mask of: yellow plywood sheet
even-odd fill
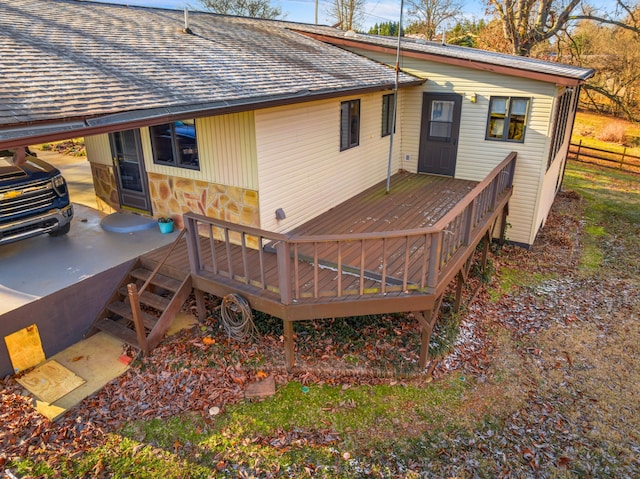
[[[16,373],[30,368],[46,360],[37,326],[34,324],[8,335],[4,338],[13,368]]]
[[[53,421],[66,412],[66,409],[37,399],[35,407],[38,412],[50,420]]]
[[[48,361],[21,377],[17,379],[19,383],[38,398],[47,403],[52,403],[85,383],[85,380],[55,361]]]

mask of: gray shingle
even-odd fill
[[[71,0],[0,0],[0,125],[12,125],[171,107],[186,109],[219,102],[259,102],[271,98],[293,96],[302,91],[312,94],[373,88],[394,83],[394,73],[392,69],[341,49],[303,36],[285,28],[287,23],[264,21],[194,12],[189,14],[191,34],[183,33],[183,12],[163,9],[121,6]],[[402,74],[400,83],[412,83],[418,79]]]

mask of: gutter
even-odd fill
[[[81,116],[55,122],[41,121],[25,123],[12,127],[0,129],[0,150],[48,142],[68,139],[74,137],[95,135],[145,127],[187,118],[195,118],[242,112],[320,100],[390,90],[394,90],[394,82],[365,87],[311,91],[304,88],[292,94],[273,95],[257,99],[251,98],[232,100],[223,100],[200,104],[162,107],[150,109],[129,111],[99,116]],[[415,80],[402,82],[401,87],[421,86],[427,79],[416,78]]]

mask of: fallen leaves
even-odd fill
[[[591,406],[595,411],[606,406],[571,374],[586,368],[584,356],[567,344],[552,349],[539,346],[535,341],[549,329],[568,336],[573,329],[593,324],[602,330],[591,347],[595,355],[612,330],[609,321],[615,311],[630,315],[637,311],[638,285],[619,279],[574,276],[579,246],[573,237],[554,232],[554,228],[575,231],[576,222],[552,214],[532,252],[507,246],[494,261],[530,273],[553,271],[557,276],[533,286],[520,287],[494,303],[482,290],[463,316],[453,352],[442,360],[429,365],[436,380],[456,369],[484,384],[498,397],[505,392],[491,383],[495,329],[507,330],[517,340],[519,354],[529,369],[521,374],[537,373],[524,391],[523,406],[500,418],[500,428],[487,428],[441,440],[433,430],[436,455],[444,477],[474,477],[480,460],[493,477],[549,477],[555,466],[565,473],[596,477],[598,468],[628,462],[619,466],[621,471],[640,468],[627,457],[615,455],[592,441],[600,425],[581,417]],[[226,406],[243,400],[246,385],[273,376],[278,386],[292,380],[300,382],[302,392],[311,395],[318,384],[340,385],[343,391],[360,384],[405,385],[405,379],[396,374],[372,374],[373,368],[390,365],[411,370],[417,359],[419,329],[416,321],[402,315],[390,315],[375,319],[367,317],[318,321],[296,328],[298,372],[289,375],[283,369],[280,321],[255,343],[237,343],[217,334],[212,320],[164,341],[152,354],[134,362],[129,371],[86,400],[55,424],[38,415],[13,379],[4,379],[0,393],[0,473],[13,459],[26,458],[59,471],[63,461],[81,458],[84,452],[104,444],[106,435],[133,419],[172,417],[187,413],[200,414],[207,421],[215,422]],[[320,422],[316,430],[283,427],[267,435],[246,436],[247,443],[284,451],[301,446],[330,446],[337,459],[366,467],[370,457],[362,457],[359,450],[344,451],[344,439],[331,429],[331,423]],[[324,405],[326,411],[355,410],[358,404],[349,399]],[[233,466],[233,460],[221,454],[212,464],[221,472]],[[625,405],[619,416],[635,417],[638,403]],[[176,440],[171,448],[174,453],[187,456],[189,447]],[[640,453],[637,435],[627,434],[628,449]],[[108,468],[100,460],[92,471],[95,477],[106,476]],[[421,462],[386,466],[420,471]],[[317,464],[305,463],[301,465],[307,475],[318,474]],[[398,419],[399,434],[408,426]],[[249,473],[237,471],[238,477],[249,477]],[[420,385],[430,377],[414,379]],[[615,427],[623,427],[625,421],[617,421]],[[540,388],[548,380],[547,391]]]

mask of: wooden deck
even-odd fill
[[[279,317],[284,321],[287,365],[293,365],[292,321],[396,312],[413,312],[422,325],[423,337],[420,363],[425,365],[428,342],[445,288],[458,274],[459,282],[464,281],[471,257],[482,238],[490,234],[500,221],[504,222],[508,201],[511,195],[515,158],[513,152],[480,183],[433,176],[403,173],[393,176],[389,195],[382,182],[286,234],[279,234],[189,213],[184,216],[188,232],[187,237],[164,263],[163,270],[180,274],[190,272],[197,298],[205,291],[221,297],[232,293],[242,295],[254,309]],[[161,261],[168,248],[162,248],[145,256],[143,260],[152,263]]]
[[[431,227],[472,191],[478,183],[446,177],[419,174],[399,173],[391,177],[390,191],[387,195],[384,181],[370,188],[302,225],[291,232],[290,236],[324,235],[354,233],[397,231]]]

